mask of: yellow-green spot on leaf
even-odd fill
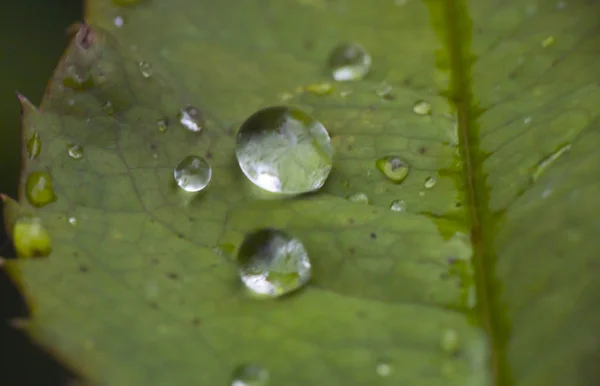
[[[52,241],[50,235],[42,223],[42,220],[38,217],[33,217],[25,216],[18,219],[15,223],[11,233],[13,239],[13,243],[18,256],[22,258],[45,257],[51,253],[52,249]]]
[[[34,132],[29,138],[27,141],[27,146],[28,156],[30,160],[36,159],[40,154],[42,147],[42,142],[40,137],[38,133]]]
[[[322,83],[316,83],[308,85],[304,88],[305,91],[309,93],[317,96],[321,96],[330,95],[335,90],[334,86],[330,83],[326,82]]]
[[[554,36],[548,36],[543,40],[541,44],[543,48],[547,48],[551,46],[555,43],[556,39]]]
[[[53,188],[52,178],[49,172],[41,171],[35,171],[37,172],[32,172],[28,175],[25,186],[26,194],[28,200],[33,207],[42,207],[56,201],[57,198]]]

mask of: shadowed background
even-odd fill
[[[47,83],[68,41],[66,30],[73,22],[82,19],[83,0],[21,0],[23,1],[1,2],[0,9],[0,163],[0,191],[16,198],[19,163],[19,135],[20,129],[19,116],[20,110],[15,93],[16,89],[38,106]],[[24,335],[17,332],[8,326],[9,319],[27,315],[27,309],[24,302],[4,271],[0,270],[0,384],[4,386],[52,386],[65,385],[72,376],[47,354],[32,344]],[[0,256],[14,256],[14,252],[6,237],[2,226],[0,230]]]

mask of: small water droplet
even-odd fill
[[[532,122],[532,117],[530,116],[528,116],[524,118],[523,123],[526,125]]]
[[[71,143],[67,145],[68,154],[72,159],[78,160],[82,159],[84,156],[84,149],[81,145]]]
[[[27,142],[27,146],[28,156],[30,160],[32,160],[38,157],[41,152],[42,144],[41,139],[38,133],[34,132],[29,138]]]
[[[161,133],[165,133],[168,129],[168,123],[166,119],[161,119],[157,121],[157,130]]]
[[[369,198],[367,194],[363,192],[359,192],[350,195],[346,198],[350,201],[354,203],[370,204],[371,203]]]
[[[392,371],[392,368],[388,363],[384,362],[378,362],[376,365],[376,371],[378,375],[382,377],[386,377],[390,375]]]
[[[430,177],[432,176],[428,177],[427,177],[424,182],[424,186],[426,189],[430,189],[434,187],[436,185],[437,181],[435,177]]]
[[[357,43],[343,43],[334,48],[330,55],[329,62],[329,67],[333,77],[337,81],[351,81],[360,80],[364,78],[370,70],[371,62],[371,57],[364,47]]]
[[[178,116],[179,121],[184,127],[190,131],[195,132],[199,132],[203,129],[205,124],[204,119],[201,113],[198,109],[191,105],[187,105],[179,111]]]
[[[115,112],[114,107],[111,101],[109,100],[104,104],[103,108],[106,114],[110,116],[114,115]]]
[[[53,187],[52,176],[47,172],[37,171],[29,173],[26,183],[26,195],[30,204],[36,207],[42,207],[57,200]]]
[[[52,249],[51,244],[51,238],[45,227],[43,226],[42,221],[39,217],[32,217],[26,216],[16,220],[12,231],[13,243],[18,256],[21,258],[42,257],[46,257],[50,254]]]
[[[418,100],[413,106],[413,111],[415,114],[423,116],[432,114],[432,108],[431,104],[423,100]]]
[[[152,76],[153,72],[152,65],[149,63],[145,61],[140,61],[138,65],[139,65],[140,72],[144,78],[148,78]]]
[[[443,351],[449,354],[454,354],[458,352],[459,346],[459,339],[457,331],[454,329],[449,328],[444,331],[441,338],[440,345]]]
[[[532,182],[536,182],[540,177],[548,168],[548,167],[558,159],[565,153],[570,150],[572,144],[566,144],[557,149],[555,152],[546,157],[542,160],[534,167],[531,178]]]
[[[381,98],[387,100],[394,100],[395,96],[392,91],[393,91],[392,86],[384,82],[380,84],[376,90],[376,94]]]
[[[326,83],[319,83],[311,84],[305,87],[304,90],[314,95],[321,96],[323,96],[331,94],[334,90],[334,88],[332,84],[328,83],[324,82]]]
[[[257,365],[242,365],[235,369],[233,373],[232,378],[231,386],[266,386],[268,383],[270,377],[269,372],[265,369]]]
[[[65,73],[62,80],[64,86],[76,90],[82,90],[94,87],[93,81],[89,74],[82,69],[74,65],[68,65],[65,69]]]
[[[308,254],[300,240],[280,230],[266,228],[251,233],[246,236],[239,250],[237,257],[239,268],[239,273],[242,281],[252,295],[257,297],[270,298],[277,297],[299,289],[311,279],[311,265]]]
[[[390,208],[392,211],[399,212],[404,212],[406,209],[406,203],[402,200],[396,200],[391,203]]]
[[[333,148],[329,134],[321,123],[298,108],[277,106],[266,108],[255,113],[242,124],[238,132],[236,140],[236,157],[241,170],[251,182],[260,188],[269,192],[292,195],[315,191],[323,186],[332,168]]]
[[[77,221],[76,217],[72,216],[68,218],[69,225],[70,224],[74,226],[77,225]]]
[[[197,192],[203,190],[210,182],[212,174],[212,169],[208,162],[201,157],[191,155],[184,158],[178,162],[174,169],[174,178],[180,188],[188,192]]]
[[[548,36],[543,40],[541,44],[543,48],[547,48],[551,46],[555,43],[556,39],[554,36]]]
[[[408,175],[410,169],[407,163],[403,161],[400,157],[394,156],[386,156],[376,160],[376,166],[380,172],[390,180],[395,183],[400,183],[404,181]]]
[[[119,16],[116,16],[113,20],[114,25],[118,28],[120,28],[124,25],[124,21],[123,17]]]

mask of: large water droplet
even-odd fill
[[[266,228],[251,233],[246,236],[238,252],[239,273],[243,283],[254,296],[268,298],[277,297],[299,289],[309,281],[311,276],[311,264],[307,253],[302,243],[296,238],[280,230]]]
[[[267,386],[269,379],[269,372],[265,369],[259,366],[255,365],[243,365],[235,369],[233,373],[231,386]]]
[[[192,106],[188,105],[179,111],[178,116],[179,121],[184,127],[190,131],[195,132],[199,132],[203,129],[205,124],[204,119],[200,111],[196,108]]]
[[[12,230],[13,243],[18,256],[22,258],[39,257],[44,257],[49,255],[51,251],[51,238],[47,231],[43,225],[41,219],[37,217],[22,217],[17,219]]]
[[[317,190],[322,187],[330,173],[332,166],[333,149],[329,134],[322,124],[300,109],[292,107],[269,107],[255,113],[242,124],[237,135],[236,146],[236,155],[240,168],[250,181],[259,187],[269,192],[287,194],[299,194]]]
[[[32,160],[38,157],[41,152],[42,144],[41,139],[38,133],[34,132],[29,138],[27,141],[27,146],[28,156],[30,160]]]
[[[31,205],[38,207],[42,207],[57,200],[53,188],[52,177],[48,172],[38,171],[29,173],[26,182],[26,196]]]
[[[70,157],[76,160],[82,159],[84,155],[84,148],[81,146],[77,144],[69,144],[67,147],[68,153]]]
[[[415,114],[424,116],[425,115],[431,115],[432,111],[432,107],[431,104],[423,100],[418,100],[413,106],[413,111]]]
[[[355,193],[348,196],[348,200],[354,203],[370,204],[371,203],[370,199],[366,193],[362,192],[357,192],[359,193]]]
[[[153,72],[151,64],[145,61],[140,61],[138,65],[139,65],[140,72],[144,78],[148,78],[152,76]]]
[[[212,174],[212,169],[208,162],[201,157],[191,155],[184,158],[178,162],[174,169],[174,178],[180,188],[188,192],[197,192],[203,190],[210,182]]]
[[[345,43],[334,48],[330,55],[329,62],[329,67],[333,77],[337,81],[349,81],[360,80],[364,78],[370,70],[371,62],[371,57],[364,47],[356,43]]]
[[[408,175],[410,169],[407,163],[400,158],[396,156],[386,156],[376,160],[376,165],[380,172],[384,174],[390,180],[395,183],[400,183],[404,181]]]
[[[406,203],[402,200],[396,200],[392,202],[390,206],[390,210],[397,212],[404,212],[406,209]]]
[[[429,176],[431,177],[427,177],[424,182],[424,186],[426,189],[430,189],[434,187],[436,185],[437,181],[435,177]]]

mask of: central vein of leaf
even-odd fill
[[[480,148],[480,133],[477,121],[480,111],[474,101],[471,78],[471,67],[475,58],[470,52],[472,23],[467,10],[466,0],[426,0],[436,32],[444,44],[446,61],[450,74],[450,85],[447,96],[456,109],[458,123],[460,152],[463,163],[463,173],[465,180],[468,217],[470,221],[474,271],[477,296],[477,310],[480,321],[487,332],[491,346],[490,362],[492,375],[491,379],[494,386],[507,386],[511,384],[505,353],[508,331],[508,326],[498,298],[498,287],[492,273],[496,259],[493,243],[499,218],[489,208],[489,189],[486,181],[488,176],[483,172],[481,164],[486,155]]]

